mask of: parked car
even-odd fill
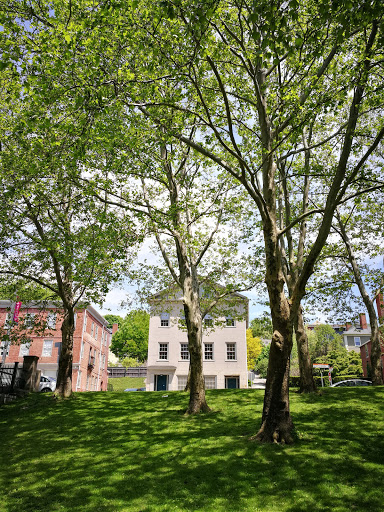
[[[56,380],[53,378],[45,376],[41,376],[40,378],[39,391],[42,392],[51,392],[55,391],[56,387]]]
[[[124,392],[139,391],[144,391],[147,389],[143,387],[144,388],[128,388],[124,390]]]
[[[360,386],[368,386],[372,385],[372,382],[367,380],[361,379],[348,379],[336,383],[331,385],[331,387]]]

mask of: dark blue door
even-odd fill
[[[159,391],[163,391],[167,390],[167,375],[156,375],[157,379],[156,390]]]
[[[226,377],[226,388],[229,389],[237,389],[239,386],[239,381],[238,377]]]

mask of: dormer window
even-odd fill
[[[169,313],[162,313],[160,317],[160,326],[163,327],[169,327],[169,320],[170,316]]]
[[[213,320],[211,316],[210,315],[206,315],[204,318],[204,323],[205,327],[212,327],[213,325]]]
[[[234,319],[230,317],[226,317],[226,326],[229,327],[235,327],[235,321]]]

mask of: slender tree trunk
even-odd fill
[[[295,330],[298,354],[300,377],[300,393],[310,393],[316,391],[316,385],[313,376],[311,361],[309,356],[308,339],[304,324],[302,311],[302,307],[300,306],[294,326]]]
[[[202,320],[199,302],[199,289],[197,280],[191,276],[184,279],[184,309],[187,327],[188,343],[190,356],[189,379],[188,377],[189,384],[190,398],[188,408],[186,414],[197,414],[201,412],[209,412],[210,410],[206,402],[203,369],[202,346]]]
[[[368,310],[370,320],[371,332],[371,353],[370,358],[372,377],[372,381],[373,385],[384,385],[383,377],[383,373],[381,363],[381,343],[379,327],[376,315],[373,304],[370,301],[370,308]],[[374,310],[371,314],[370,309]]]
[[[57,384],[55,394],[65,398],[70,396],[72,393],[72,374],[73,352],[74,319],[74,308],[65,309],[64,318],[61,329],[62,333],[62,341],[57,380]]]

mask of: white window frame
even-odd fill
[[[214,343],[211,342],[207,343],[209,342],[205,343],[204,344],[204,361],[214,361]],[[207,355],[211,355],[211,357],[207,357]],[[211,346],[211,348],[208,347]]]
[[[204,381],[205,389],[217,389],[216,378],[216,376],[204,376]]]
[[[85,342],[83,340],[81,343],[80,356],[80,360],[82,360],[84,353]]]
[[[170,325],[170,314],[168,313],[161,313],[160,318],[160,327],[169,327]]]
[[[85,310],[84,313],[83,328],[83,332],[86,332],[87,322],[87,314]]]
[[[180,391],[184,391],[187,383],[188,376],[186,375],[179,375],[178,377],[177,375],[178,383],[178,390]]]
[[[213,325],[213,320],[211,316],[212,315],[206,315],[204,318],[204,327],[212,327]]]
[[[9,311],[6,315],[4,325],[4,329],[8,330],[11,327],[12,323],[12,315]]]
[[[236,327],[236,323],[234,319],[232,317],[228,316],[227,318],[226,316],[226,327],[231,328],[232,328]]]
[[[237,361],[237,346],[236,342],[227,342],[226,345],[226,361]],[[233,349],[230,347],[233,346]]]
[[[95,324],[92,320],[91,327],[91,337],[95,336],[94,335],[94,332]]]
[[[31,343],[25,343],[20,345],[19,356],[20,357],[28,356],[29,355],[30,347]]]
[[[188,343],[180,343],[180,360],[183,361],[189,361],[190,357],[189,351],[188,348]]]
[[[159,343],[159,353],[158,351],[159,360],[163,361],[167,361],[169,356],[168,352],[169,350],[169,344],[167,343]]]
[[[361,345],[361,337],[357,336],[354,336],[354,344],[356,347],[360,347]]]
[[[97,341],[98,335],[98,331],[99,327],[96,323],[95,330],[95,338]]]
[[[81,386],[81,378],[82,374],[81,370],[78,370],[76,386],[76,390],[78,390]]]
[[[55,330],[56,329],[57,315],[57,314],[53,312],[49,312],[46,319],[46,328],[49,329]]]
[[[2,358],[4,351],[6,345],[7,347],[6,358],[9,355],[10,345],[11,344],[5,341],[1,341],[3,342],[0,342],[0,355]]]
[[[34,327],[34,323],[36,314],[34,313],[27,313],[24,318],[24,327],[27,329],[31,329]]]
[[[53,340],[44,340],[43,343],[42,353],[42,357],[50,357],[52,356],[53,346]],[[47,347],[50,347],[50,350],[47,350]]]

